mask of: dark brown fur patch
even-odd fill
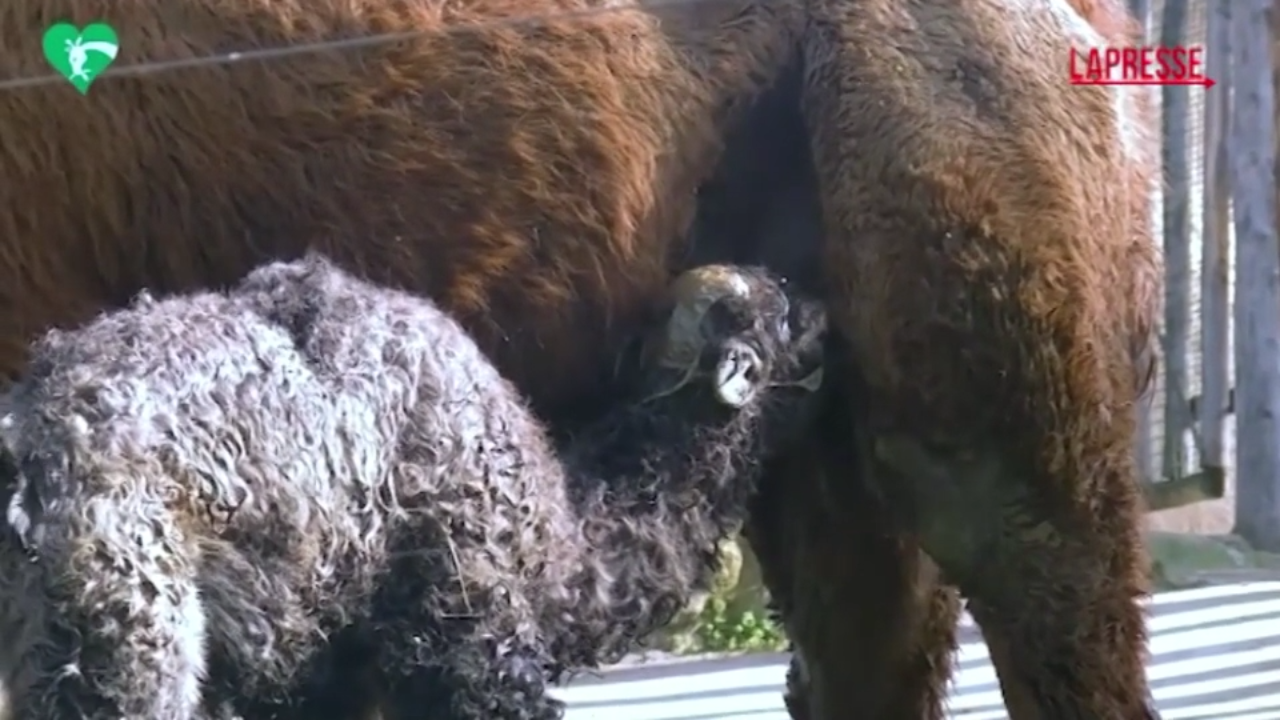
[[[1150,196],[1157,179],[1145,98],[1068,85],[1065,60],[1072,42],[1124,42],[1132,28],[1115,0],[1075,3],[1081,18],[1047,2],[887,0],[853,3],[812,0],[803,50],[807,82],[804,106],[813,140],[827,229],[825,267],[832,322],[849,340],[869,385],[868,420],[882,428],[965,444],[999,443],[1037,509],[1033,521],[1052,527],[1056,545],[1019,535],[1020,559],[968,589],[985,632],[998,648],[997,665],[1014,720],[1079,717],[1127,720],[1146,717],[1145,634],[1137,597],[1146,591],[1133,451],[1135,398],[1148,382],[1162,276],[1152,236]],[[791,607],[786,621],[802,655],[810,688],[792,688],[796,718],[939,718],[957,610],[907,534],[860,508],[875,507],[875,496],[847,490],[833,503],[831,489],[862,483],[856,458],[782,468],[774,479],[795,509],[783,510],[784,540],[762,554]],[[878,659],[873,673],[857,657]]]
[[[554,15],[601,6],[593,0],[424,2],[253,0],[118,3],[105,0],[21,0],[0,9],[5,77],[47,74],[38,39],[49,18],[111,22],[122,34],[117,66],[383,33],[420,32],[413,39],[356,50],[329,51],[121,78],[102,78],[83,99],[64,83],[0,93],[0,211],[0,372],[12,376],[23,366],[26,342],[48,327],[82,322],[104,307],[124,305],[143,286],[161,293],[232,283],[261,261],[295,258],[310,246],[365,278],[429,295],[458,318],[542,410],[597,396],[620,337],[637,326],[666,282],[694,213],[696,187],[713,172],[726,127],[794,56],[798,5],[720,0],[655,13],[627,10],[561,20]],[[513,24],[504,22],[540,15],[554,19]]]

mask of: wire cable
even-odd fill
[[[448,24],[427,28],[342,39],[291,44],[179,59],[142,62],[108,68],[94,78],[95,85],[100,79],[149,75],[206,66],[265,61],[318,52],[354,50],[415,39],[423,36],[534,25],[542,23],[587,19],[616,12],[643,11],[722,1],[718,0],[641,0],[632,2],[553,13],[534,14]],[[45,75],[14,78],[0,81],[0,91],[22,89],[52,84],[66,84],[66,77],[55,73]]]

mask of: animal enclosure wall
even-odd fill
[[[1156,517],[1154,523],[1169,529],[1204,532],[1228,532],[1232,526],[1231,489],[1234,484],[1234,430],[1229,389],[1232,385],[1230,306],[1234,273],[1230,223],[1227,216],[1228,190],[1225,183],[1225,129],[1221,115],[1229,86],[1222,82],[1210,89],[1200,85],[1151,87],[1160,111],[1164,184],[1156,209],[1157,228],[1166,264],[1166,302],[1161,329],[1161,364],[1155,387],[1144,413],[1140,461],[1154,511],[1192,506]],[[1151,45],[1199,48],[1210,78],[1224,71],[1227,64],[1216,59],[1226,51],[1220,28],[1211,19],[1212,0],[1156,0],[1132,6],[1147,5],[1146,42]]]

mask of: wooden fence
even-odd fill
[[[1161,333],[1161,363],[1155,391],[1143,411],[1139,463],[1148,485],[1148,501],[1154,511],[1222,497],[1233,476],[1232,460],[1234,441],[1231,346],[1231,298],[1234,279],[1226,147],[1225,109],[1228,95],[1221,78],[1228,70],[1224,19],[1211,16],[1211,0],[1137,0],[1130,7],[1145,20],[1148,44],[1203,48],[1207,74],[1219,82],[1219,86],[1165,86],[1151,89],[1160,108],[1164,185],[1156,208],[1158,233],[1166,267],[1166,297]]]

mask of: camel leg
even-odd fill
[[[881,435],[867,441],[874,446],[877,481],[894,508],[919,535],[925,549],[960,587],[991,648],[1012,720],[1149,720],[1158,716],[1151,707],[1143,665],[1146,650],[1145,617],[1138,600],[1146,592],[1145,561],[1140,539],[1141,516],[1136,491],[1126,483],[1132,472],[1098,463],[1096,494],[1065,493],[1051,483],[1026,481],[1029,474],[1011,472],[1009,459],[997,449],[942,450],[902,435]]]
[[[951,674],[959,607],[958,593],[942,584],[935,565],[910,541],[889,529],[877,500],[868,493],[856,472],[856,458],[839,449],[845,443],[819,443],[819,447],[800,452],[771,469],[746,532],[761,563],[763,575],[797,652],[788,683],[787,705],[793,720],[941,720],[947,684]],[[839,436],[837,416],[823,422],[832,438]]]
[[[797,683],[788,687],[788,707],[794,720],[854,720],[860,718],[942,720],[947,684],[950,678],[959,605],[954,590],[941,586],[932,575],[929,561],[907,547],[895,552],[854,542],[824,550],[850,562],[842,570],[858,582],[842,583],[842,594],[813,594],[814,606],[787,624],[797,638]],[[849,568],[864,564],[876,569],[851,572]],[[813,587],[820,579],[816,574],[802,582]],[[830,575],[823,577],[828,593],[832,588]]]

